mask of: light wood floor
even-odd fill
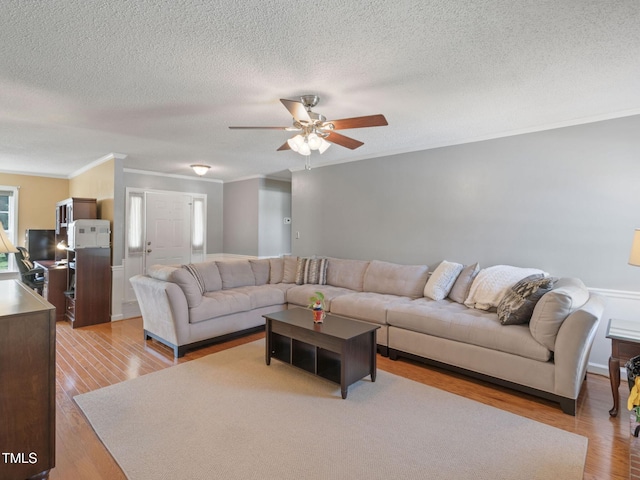
[[[142,323],[140,317],[106,324],[72,330],[66,322],[57,322],[57,403],[56,466],[49,477],[54,480],[74,480],[95,479],[114,480],[126,478],[98,438],[73,400],[73,396],[143,375],[264,337],[264,333],[254,334],[240,339],[188,352],[184,358],[175,360],[168,348],[154,341],[143,342]],[[426,384],[523,416],[588,437],[589,444],[584,478],[590,480],[627,479],[629,474],[629,418],[626,410],[617,418],[610,418],[608,411],[612,404],[609,382],[605,377],[589,374],[580,397],[576,417],[565,415],[556,404],[406,360],[393,361],[378,355],[378,368]],[[621,389],[621,399],[626,399],[626,393]]]

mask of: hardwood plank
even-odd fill
[[[143,340],[142,321],[140,317],[116,322],[80,328],[72,330],[67,322],[57,322],[58,351],[56,368],[57,382],[56,402],[57,408],[57,425],[56,466],[51,472],[50,479],[124,480],[125,476],[95,434],[84,416],[73,400],[73,396],[120,381],[140,376],[262,338],[265,333],[257,333],[227,342],[190,351],[181,359],[173,359],[173,351],[159,342]],[[589,441],[584,478],[588,480],[621,480],[629,478],[629,428],[628,413],[624,409],[615,419],[608,415],[612,402],[609,379],[589,373],[578,402],[576,417],[565,415],[555,403],[404,359],[393,361],[385,357],[377,356],[377,368],[462,396],[587,437]],[[621,398],[626,398],[625,385],[621,391]]]

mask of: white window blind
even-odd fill
[[[131,192],[129,196],[128,225],[128,254],[141,254],[143,251],[143,205],[144,195],[142,192],[138,193]]]
[[[205,227],[205,205],[204,198],[193,198],[193,223],[192,246],[192,251],[196,252],[200,252],[204,250],[204,243],[205,235],[204,231]]]

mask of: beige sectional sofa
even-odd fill
[[[440,267],[430,274],[427,265],[400,265],[376,260],[368,261],[331,258],[325,259],[284,258],[206,262],[187,266],[152,266],[147,273],[131,279],[142,312],[145,338],[153,338],[170,346],[176,357],[182,356],[187,349],[264,327],[264,314],[293,307],[306,307],[315,291],[323,292],[329,313],[377,324],[378,351],[394,359],[404,356],[458,371],[558,402],[566,413],[575,414],[576,403],[586,371],[589,353],[604,306],[601,298],[590,293],[579,279],[559,278],[550,291],[543,290],[526,324],[502,325],[494,303],[505,296],[500,283],[517,283],[512,279],[525,276],[536,270],[493,267],[483,270],[458,267],[443,275]]]

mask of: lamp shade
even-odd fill
[[[0,253],[17,253],[18,251],[16,247],[10,241],[5,233],[4,226],[0,222]]]
[[[636,266],[640,266],[640,229],[636,229],[634,233],[629,261],[628,264]]]
[[[197,175],[202,176],[207,173],[207,171],[211,168],[209,165],[199,164],[193,164],[195,165],[191,165],[191,167]]]

